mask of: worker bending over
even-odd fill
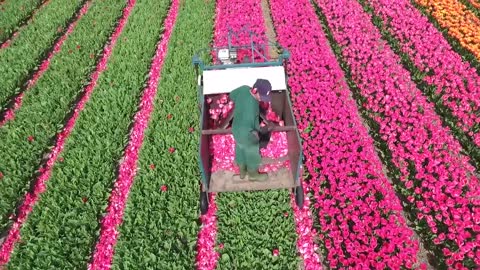
[[[230,99],[235,103],[233,115],[232,131],[235,142],[235,160],[240,169],[240,178],[244,179],[248,172],[250,181],[264,181],[268,179],[268,174],[259,172],[258,170],[261,162],[261,158],[259,150],[260,136],[259,137],[260,127],[259,122],[260,112],[259,101],[270,103],[271,99],[270,94],[272,87],[269,81],[264,79],[258,79],[252,87],[245,85],[235,89],[230,94]]]

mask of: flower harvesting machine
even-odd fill
[[[277,44],[260,38],[249,30],[248,26],[238,31],[228,30],[227,46],[207,48],[199,51],[194,55],[192,60],[197,76],[198,104],[200,112],[199,164],[201,175],[200,208],[202,215],[208,211],[208,192],[229,192],[277,189],[289,188],[295,193],[296,203],[299,207],[303,207],[304,195],[301,180],[303,172],[303,157],[301,140],[292,109],[285,69],[289,55],[288,51]],[[272,86],[272,100],[268,110],[276,115],[277,122],[267,121],[267,108],[261,106],[260,122],[269,123],[268,132],[260,134],[260,148],[266,148],[273,132],[286,132],[284,155],[278,158],[263,158],[260,167],[274,163],[281,163],[280,168],[274,172],[268,172],[269,176],[268,181],[260,182],[242,180],[231,171],[223,169],[212,172],[213,151],[212,150],[213,136],[222,134],[226,135],[231,133],[230,125],[233,117],[233,102],[228,101],[228,93],[238,87],[244,85],[252,86],[258,78],[269,80]],[[239,40],[239,35],[250,37],[250,41],[234,45],[235,40]],[[274,59],[268,55],[278,54]],[[212,61],[211,65],[204,64]]]

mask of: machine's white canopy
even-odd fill
[[[269,80],[272,86],[272,90],[284,90],[287,88],[285,74],[283,66],[271,66],[267,67],[234,68],[219,70],[207,70],[203,71],[203,95],[212,94],[227,93],[243,85],[253,86],[253,85],[257,79],[265,79]]]

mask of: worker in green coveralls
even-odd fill
[[[235,105],[233,115],[232,131],[235,141],[235,160],[240,169],[240,178],[244,179],[248,172],[250,181],[264,181],[268,179],[268,174],[258,172],[261,161],[259,149],[260,138],[259,133],[261,130],[259,124],[260,110],[259,101],[270,103],[271,99],[270,94],[272,87],[269,81],[264,79],[258,79],[252,87],[244,85],[237,88],[232,91],[229,96]]]

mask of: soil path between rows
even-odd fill
[[[274,29],[272,18],[270,12],[269,4],[268,0],[261,0],[261,5],[264,19],[266,26],[267,33],[266,34],[269,41],[273,43],[273,42],[277,42],[276,35]],[[273,47],[269,46],[269,54],[271,58],[277,59],[278,57],[278,53],[275,47]]]

